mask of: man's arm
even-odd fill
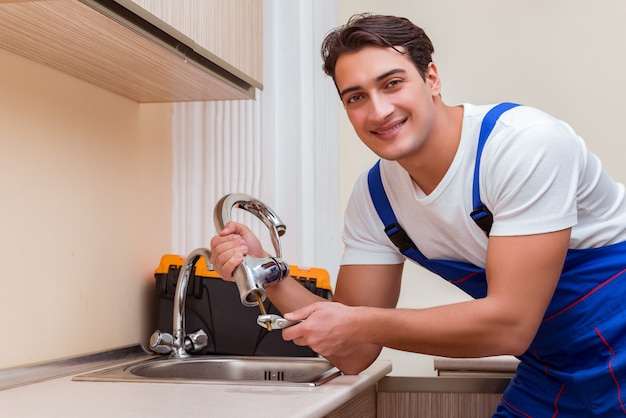
[[[454,357],[476,357],[507,354],[520,355],[527,349],[537,332],[560,277],[569,241],[570,229],[558,232],[527,236],[490,238],[487,259],[488,294],[485,298],[427,309],[390,311],[369,310],[362,316],[366,318],[370,316],[388,324],[391,329],[404,329],[404,333],[384,333],[377,329],[375,334],[370,335],[371,341],[401,350],[416,351],[421,353]]]
[[[353,275],[342,276],[337,285],[337,292],[348,304],[371,306],[352,307],[336,304],[315,304],[296,311],[289,319],[310,319],[297,326],[284,330],[283,336],[300,344],[310,345],[314,350],[332,361],[346,373],[358,373],[374,360],[382,346],[407,351],[454,357],[476,357],[507,354],[520,355],[526,350],[536,334],[560,277],[569,243],[570,229],[537,235],[509,237],[490,237],[487,258],[488,294],[485,298],[426,309],[388,309],[396,303],[391,294],[370,282],[372,292],[382,292],[377,296],[368,296],[366,279],[345,284]],[[368,274],[372,266],[359,266],[356,271],[373,280],[374,275]],[[383,275],[376,274],[384,287]],[[376,301],[382,302],[380,306],[375,305]]]

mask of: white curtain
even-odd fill
[[[332,82],[322,73],[319,47],[326,32],[337,25],[337,0],[309,1],[264,0],[264,90],[257,93],[257,101],[236,101],[181,103],[174,105],[173,141],[174,158],[173,193],[173,251],[183,255],[198,247],[206,247],[214,233],[213,210],[216,202],[227,193],[246,193],[258,198],[276,211],[287,226],[287,232],[282,239],[283,257],[292,264],[325,268],[335,277],[340,255],[339,162],[339,103]],[[249,215],[236,210],[233,217],[250,225],[267,242],[265,229]]]

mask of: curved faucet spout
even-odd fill
[[[218,234],[231,219],[232,208],[241,208],[253,214],[268,227],[272,243],[277,257],[256,258],[246,255],[242,263],[234,269],[233,275],[239,291],[242,304],[246,306],[259,306],[259,300],[263,301],[266,297],[265,286],[275,283],[289,274],[289,265],[281,259],[282,255],[280,243],[280,238],[286,231],[286,227],[275,212],[262,202],[246,194],[235,193],[226,195],[218,201],[214,210],[214,221]]]
[[[210,270],[210,263],[211,253],[208,249],[202,248],[198,248],[190,253],[185,260],[180,272],[177,283],[174,302],[173,317],[173,327],[174,345],[171,356],[181,358],[189,356],[185,348],[185,341],[186,333],[185,328],[185,306],[188,284],[190,277],[195,265],[202,257]]]
[[[165,354],[169,353],[172,358],[184,358],[189,357],[188,350],[194,352],[200,350],[208,344],[208,336],[205,331],[201,329],[193,333],[187,334],[185,322],[185,307],[187,291],[190,277],[195,265],[200,258],[204,258],[207,268],[210,269],[210,263],[211,253],[208,249],[200,248],[191,252],[185,260],[181,268],[177,281],[174,301],[173,318],[173,334],[163,333],[157,329],[150,337],[150,349],[160,354]]]
[[[275,212],[262,202],[249,195],[238,193],[224,195],[216,205],[214,212],[214,222],[219,233],[227,223],[231,221],[232,208],[241,208],[253,214],[267,226],[270,232],[270,237],[277,257],[282,257],[282,253],[279,239],[286,231],[286,227]]]

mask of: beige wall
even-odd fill
[[[149,332],[148,315],[153,288],[153,271],[163,253],[168,252],[171,244],[171,104],[141,105],[0,49],[0,193],[1,197],[0,215],[0,310],[3,344],[0,368],[72,356],[137,343]]]
[[[391,0],[339,0],[339,18],[342,23],[353,13],[370,12],[405,16],[426,30],[435,46],[434,62],[438,65],[443,85],[443,99],[450,105],[464,102],[493,103],[501,101],[514,101],[538,107],[570,123],[585,139],[592,150],[601,157],[610,173],[622,182],[626,182],[626,168],[623,163],[626,152],[626,76],[626,2],[619,0],[590,1],[586,0],[519,1],[479,0],[468,2],[447,0],[437,1]],[[407,266],[400,305],[408,307],[422,307],[464,299],[464,295],[414,266]],[[341,137],[341,209],[345,207],[353,183],[358,174],[372,164],[375,158],[359,141],[346,118],[342,114]],[[381,356],[394,360],[394,375],[432,375],[432,360],[428,357],[385,350]]]

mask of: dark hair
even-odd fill
[[[323,61],[323,69],[325,73],[335,79],[335,66],[338,59],[343,53],[356,52],[368,46],[391,47],[402,53],[408,53],[423,79],[428,66],[432,61],[432,54],[434,50],[432,43],[424,31],[405,18],[392,16],[376,15],[365,13],[352,16],[346,24],[331,31],[325,38],[322,44],[321,51]]]

